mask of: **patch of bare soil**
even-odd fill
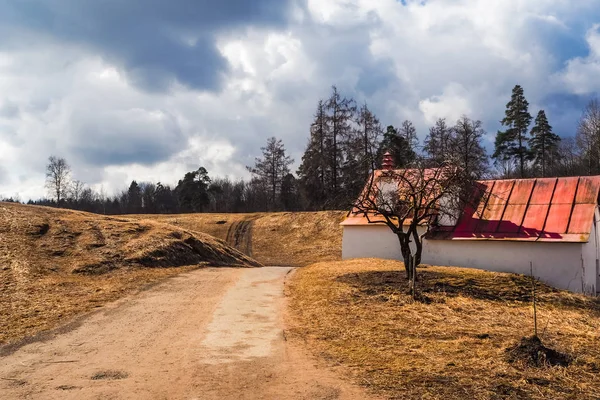
[[[541,340],[535,336],[522,338],[518,344],[510,347],[506,350],[508,362],[525,367],[551,367],[555,366],[568,367],[572,358],[568,355],[547,347],[543,345]]]
[[[177,273],[201,266],[259,266],[262,265],[222,241],[205,234],[185,230],[174,226],[143,220],[134,221],[73,211],[0,202],[0,319],[0,343],[12,341],[35,334],[79,313],[88,311],[100,305]]]
[[[542,284],[538,285],[538,325],[542,342],[521,342],[522,338],[533,333],[530,281],[528,277],[468,269],[441,267],[420,268],[418,287],[430,300],[429,304],[413,301],[408,294],[403,264],[395,261],[368,259],[315,264],[298,270],[290,281],[291,336],[306,342],[307,347],[331,365],[344,366],[353,381],[389,398],[408,399],[597,399],[600,392],[600,345],[600,300],[558,290]],[[568,364],[560,354],[568,356]],[[548,367],[532,367],[537,363]]]
[[[364,391],[341,380],[331,371],[321,368],[298,347],[286,341],[283,313],[285,307],[284,280],[290,268],[205,268],[172,278],[142,293],[105,306],[69,329],[64,329],[42,341],[35,341],[0,357],[0,391],[2,398],[69,399],[189,399],[217,400],[230,399],[366,400],[370,398]]]

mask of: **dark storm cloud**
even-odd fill
[[[218,1],[204,0],[102,0],[10,0],[0,3],[0,29],[5,47],[29,46],[51,38],[90,47],[94,52],[125,69],[130,80],[142,88],[153,91],[166,89],[174,80],[196,89],[218,89],[220,72],[226,69],[226,63],[215,47],[215,34],[247,26],[281,27],[286,23],[291,0],[222,0]]]
[[[70,140],[68,145],[71,155],[89,165],[100,166],[133,164],[150,165],[167,159],[184,148],[187,142],[185,135],[181,131],[180,126],[174,117],[165,112],[141,110],[133,110],[83,115],[78,117],[72,122],[76,133]]]

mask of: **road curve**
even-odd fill
[[[283,334],[284,280],[291,268],[272,267],[244,269],[207,268],[180,275],[137,295],[117,301],[84,318],[78,323],[0,357],[0,391],[2,399],[366,399],[365,393],[341,380],[330,371],[321,369],[300,349],[286,342]]]

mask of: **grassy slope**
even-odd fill
[[[336,364],[345,365],[355,381],[391,398],[412,399],[534,399],[557,398],[596,399],[600,391],[600,301],[540,285],[539,289],[539,316],[540,334],[545,344],[574,356],[574,362],[568,367],[531,368],[510,364],[506,358],[506,349],[521,338],[532,334],[532,315],[529,279],[521,276],[447,267],[432,267],[420,270],[422,287],[432,304],[414,303],[405,292],[406,283],[400,262],[377,260],[353,260],[345,262],[319,263],[297,271],[289,284],[290,305],[292,312],[292,334],[305,340],[315,353]]]
[[[132,221],[73,211],[5,203],[0,204],[0,343],[17,339],[44,330],[69,317],[91,309],[141,287],[199,264],[243,266],[257,266],[261,265],[222,242],[206,234],[186,231],[180,228],[146,220]],[[143,267],[176,267],[172,268],[147,268]]]
[[[194,231],[207,233],[223,240],[227,238],[229,230],[241,221],[252,220],[252,257],[266,265],[286,265],[301,266],[323,261],[333,261],[341,259],[342,230],[339,224],[347,213],[343,211],[324,211],[322,212],[293,212],[238,214],[214,214],[210,213],[198,214],[162,215],[126,216],[132,219],[150,219],[170,224]]]

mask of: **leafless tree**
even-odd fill
[[[70,186],[69,191],[69,195],[72,201],[76,204],[78,204],[82,197],[82,194],[85,188],[85,183],[79,180],[73,180]]]
[[[425,168],[424,165],[431,165],[431,161],[420,159],[410,169],[397,170],[387,169],[375,171],[359,198],[354,205],[353,213],[365,216],[370,224],[387,225],[397,237],[404,262],[408,280],[412,280],[412,271],[409,265],[414,255],[415,265],[420,265],[423,249],[423,239],[432,229],[436,229],[440,226],[452,226],[457,221],[467,202],[478,202],[475,194],[478,187],[470,174],[466,173],[461,169],[449,164],[441,164],[436,168]],[[410,244],[414,242],[414,254]],[[483,196],[484,192],[476,195]]]
[[[55,199],[58,206],[60,206],[61,201],[67,196],[70,184],[71,169],[66,160],[62,158],[50,155],[46,169],[46,187],[51,197]]]
[[[587,163],[588,174],[591,174],[600,172],[600,102],[596,99],[592,99],[585,108],[579,123],[576,136],[577,144],[581,150]]]

